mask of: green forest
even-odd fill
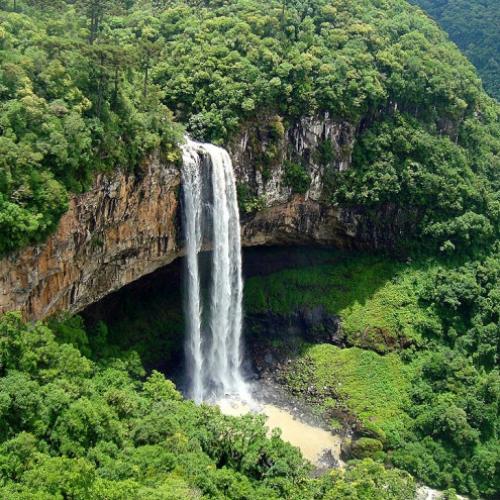
[[[225,1],[132,2],[122,1],[32,2],[2,1],[1,24],[0,113],[0,253],[42,240],[52,231],[67,207],[68,193],[85,190],[95,172],[118,168],[134,170],[148,154],[159,148],[174,162],[179,156],[175,147],[185,127],[195,137],[224,144],[244,122],[272,109],[288,123],[299,117],[325,111],[360,128],[354,155],[354,168],[332,183],[331,203],[360,204],[374,210],[390,200],[411,205],[415,234],[407,234],[437,248],[472,247],[474,242],[492,240],[498,228],[498,178],[495,174],[499,145],[498,104],[485,95],[473,67],[426,16],[403,0],[369,1],[340,1],[320,0],[280,2]]]
[[[426,258],[403,264],[380,256],[343,254],[329,255],[331,261],[249,279],[246,286],[246,314],[261,314],[267,311],[286,316],[299,309],[323,306],[341,318],[345,349],[326,344],[314,345],[306,343],[298,347],[299,355],[282,374],[285,385],[295,394],[311,397],[311,384],[314,388],[312,401],[331,422],[333,430],[344,421],[354,419],[358,428],[358,444],[364,446],[362,456],[374,457],[408,471],[425,483],[444,489],[453,487],[474,497],[494,496],[500,489],[498,432],[499,420],[500,374],[498,370],[500,255],[497,248],[477,261],[464,263]],[[259,342],[273,342],[266,333],[256,330]]]
[[[136,353],[106,347],[106,336],[102,333],[90,342],[78,318],[49,326],[40,325],[25,326],[17,314],[9,314],[0,319],[0,423],[0,497],[7,499],[100,499],[104,500],[205,498],[222,499],[305,499],[378,498],[380,491],[387,489],[386,499],[412,498],[416,484],[409,474],[396,469],[386,470],[383,465],[369,458],[354,462],[345,470],[314,479],[309,476],[310,466],[295,448],[282,441],[278,432],[267,438],[263,417],[250,415],[241,418],[225,417],[216,408],[183,400],[171,382],[156,371],[147,376]]]
[[[452,39],[477,68],[487,92],[498,100],[500,96],[500,61],[499,57],[500,45],[500,37],[498,33],[498,27],[500,20],[500,9],[496,0],[411,0],[411,2],[420,6],[447,31]]]
[[[15,259],[16,251],[45,241],[55,230],[73,195],[89,190],[96,175],[120,170],[137,176],[150,155],[159,153],[165,162],[179,166],[183,135],[227,147],[245,124],[273,117],[287,129],[303,117],[327,113],[356,130],[351,169],[328,172],[331,151],[325,143],[319,152],[329,176],[325,207],[360,209],[378,234],[395,233],[390,247],[377,252],[329,251],[327,260],[248,279],[243,303],[248,317],[269,314],[288,319],[297,309],[320,306],[342,321],[342,346],[301,342],[280,378],[288,392],[312,405],[334,432],[353,422],[355,430],[346,467],[318,475],[297,449],[281,439],[279,431],[268,434],[263,416],[226,417],[215,407],[186,400],[162,372],[150,369],[153,357],[174,348],[182,325],[181,298],[172,296],[145,304],[134,298],[114,324],[87,325],[78,315],[28,324],[17,311],[0,316],[0,498],[11,500],[245,499],[408,500],[421,484],[441,490],[451,500],[458,493],[474,498],[496,498],[500,490],[500,370],[500,121],[497,16],[495,2],[369,0],[0,0],[0,256]],[[297,197],[306,194],[312,180],[299,165],[289,163],[284,177]],[[264,208],[246,186],[239,186],[240,204],[252,213]],[[251,331],[251,340],[284,352],[290,347],[260,331]],[[388,210],[398,217],[387,221]]]

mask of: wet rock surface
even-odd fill
[[[312,308],[303,307],[290,314],[278,314],[271,312],[263,314],[253,314],[247,317],[246,322],[246,328],[253,334],[260,334],[270,336],[274,339],[281,340],[289,342],[292,339],[300,339],[310,343],[331,343],[340,346],[344,344],[344,336],[342,332],[340,319],[336,316],[330,313],[322,305]]]

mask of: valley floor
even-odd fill
[[[245,253],[245,368],[262,383],[280,387],[304,415],[311,413],[313,421],[292,412],[293,417],[342,437],[343,460],[372,460],[387,467],[397,467],[408,471],[422,483],[442,491],[454,489],[471,497],[494,497],[499,488],[500,455],[497,438],[500,385],[498,371],[495,366],[498,325],[496,308],[500,271],[495,253],[473,264],[429,259],[402,262],[383,256],[349,253],[326,249],[288,248],[250,250]],[[99,320],[104,320],[108,344],[137,351],[148,369],[158,369],[180,381],[178,367],[182,365],[182,302],[179,292],[180,262],[96,306],[85,315],[91,331],[99,331]],[[264,402],[289,411],[291,406],[264,398]],[[311,412],[302,411],[305,404]]]

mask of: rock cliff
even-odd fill
[[[176,216],[178,208],[179,169],[161,163],[158,157],[152,157],[146,163],[140,177],[118,173],[111,177],[97,176],[92,190],[71,199],[69,211],[62,217],[57,230],[44,244],[26,248],[0,260],[0,313],[10,310],[22,310],[27,318],[38,319],[62,310],[76,312],[107,294],[170,262],[178,256],[178,246],[176,242]]]
[[[157,154],[144,162],[139,174],[116,173],[111,176],[98,175],[90,192],[74,197],[56,232],[44,244],[24,249],[0,260],[0,313],[20,309],[28,319],[39,319],[59,311],[77,312],[111,292],[171,262],[183,253],[179,224],[180,173],[178,167],[165,163]],[[362,215],[351,210],[342,210],[326,204],[329,172],[349,168],[355,130],[347,123],[334,123],[328,116],[304,119],[286,129],[279,117],[272,116],[260,122],[246,125],[228,147],[233,159],[239,184],[246,189],[245,197],[255,201],[255,207],[242,215],[243,244],[247,246],[268,245],[316,244],[331,245],[347,248],[377,245],[376,233],[366,226]],[[293,162],[300,166],[310,179],[309,189],[303,194],[295,193],[287,178],[286,166]]]

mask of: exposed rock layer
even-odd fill
[[[59,311],[77,312],[111,292],[171,262],[184,253],[179,228],[179,202],[180,176],[178,167],[164,163],[158,156],[152,156],[144,165],[139,176],[117,172],[112,177],[98,176],[91,191],[73,198],[56,231],[45,244],[27,248],[0,260],[0,313],[20,309],[28,319],[40,319]],[[267,245],[319,244],[350,248],[377,245],[373,231],[367,231],[359,214],[329,206],[321,201],[325,198],[324,178],[329,171],[345,169],[349,165],[353,139],[353,129],[347,124],[335,124],[326,116],[316,119],[306,119],[285,130],[278,118],[273,117],[259,125],[248,125],[229,147],[234,160],[238,181],[249,188],[251,195],[262,198],[264,208],[256,213],[243,215],[242,224],[243,246]],[[311,178],[311,189],[304,195],[294,195],[285,181],[284,166],[287,160],[301,161]],[[330,146],[332,156],[330,164],[319,165],[314,153],[326,140]]]
[[[268,339],[279,340],[289,344],[291,339],[300,343],[304,341],[311,343],[330,343],[338,345],[344,345],[345,340],[342,331],[341,322],[340,318],[330,313],[322,306],[312,308],[302,307],[289,314],[278,314],[270,312],[265,314],[255,314],[247,315],[245,325],[247,336],[257,336],[261,335]]]
[[[42,245],[27,248],[0,261],[0,313],[12,310],[22,310],[28,319],[41,319],[54,312],[65,310],[75,312],[98,300],[107,294],[170,262],[177,257],[179,249],[176,240],[176,217],[178,206],[177,194],[179,183],[178,168],[162,164],[158,158],[150,158],[140,179],[135,176],[118,173],[112,177],[97,176],[92,190],[71,200],[68,212],[63,216],[56,232]]]

